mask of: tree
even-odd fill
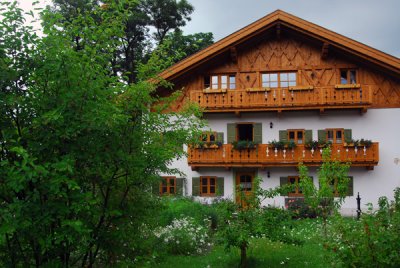
[[[332,153],[330,148],[325,148],[322,152],[323,163],[318,170],[318,179],[319,187],[317,188],[314,184],[312,179],[308,174],[308,168],[301,163],[299,164],[300,186],[304,195],[305,202],[315,210],[323,219],[324,232],[325,238],[327,235],[327,230],[326,226],[329,215],[338,210],[343,202],[348,190],[348,182],[349,184],[348,172],[350,167],[350,163],[343,163],[336,160],[332,160]]]
[[[239,267],[247,267],[247,251],[250,245],[251,238],[256,237],[266,237],[274,241],[278,240],[283,242],[300,243],[285,232],[290,229],[283,228],[289,223],[290,217],[288,213],[285,217],[276,217],[273,213],[274,209],[264,208],[261,205],[263,200],[277,196],[286,193],[291,190],[291,186],[287,185],[273,189],[269,189],[265,190],[260,187],[261,182],[260,178],[254,178],[252,185],[252,190],[251,194],[246,193],[239,188],[235,191],[241,201],[237,204],[233,203],[228,203],[227,210],[228,215],[226,216],[228,223],[223,227],[222,234],[222,238],[227,249],[235,247],[240,249],[240,263]]]
[[[180,27],[185,26],[187,21],[190,21],[190,15],[194,10],[193,6],[185,0],[123,0],[125,1],[118,1],[117,9],[122,7],[127,16],[121,23],[124,25],[124,34],[118,37],[112,38],[119,38],[120,44],[118,48],[113,53],[111,71],[115,76],[122,75],[128,83],[132,83],[137,82],[138,66],[147,63],[153,52],[159,48],[170,31],[179,31]],[[99,7],[100,2],[93,0],[53,0],[54,5],[52,10],[59,13],[61,17],[68,21],[78,16],[83,12],[89,12],[90,16],[95,20],[102,20],[94,10]],[[212,36],[210,33],[194,35],[193,42],[189,41],[189,43],[181,38],[173,40],[173,43],[182,42],[177,46],[185,52],[187,57],[191,53],[199,50],[206,45],[201,42],[212,42]],[[78,32],[73,32],[71,37],[74,41],[77,49],[79,49],[85,44],[84,37]],[[104,11],[111,13],[115,12],[113,3],[116,1],[106,0],[101,6]],[[172,49],[168,51],[170,57],[174,57],[175,53]],[[193,49],[188,48],[184,45],[193,45]],[[193,39],[189,35],[187,39]],[[152,36],[149,32],[153,32]]]
[[[168,167],[172,160],[185,154],[181,144],[188,143],[196,136],[201,125],[196,108],[190,107],[180,113],[167,113],[164,108],[175,96],[163,99],[154,97],[155,86],[144,81],[129,85],[117,76],[110,75],[113,52],[120,48],[125,29],[121,26],[128,16],[122,6],[110,2],[112,13],[99,7],[95,9],[99,20],[93,20],[91,12],[82,12],[69,21],[60,15],[47,10],[43,12],[44,37],[39,39],[23,25],[23,13],[14,3],[7,6],[6,2],[0,29],[0,35],[3,40],[0,47],[1,62],[0,141],[0,266],[36,266],[65,267],[81,265],[86,267],[115,265],[117,261],[131,261],[137,256],[135,236],[125,236],[137,232],[157,207],[157,199],[153,198],[150,189],[160,173],[175,173],[179,171]],[[86,44],[77,49],[72,38],[78,32]]]

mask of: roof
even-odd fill
[[[278,23],[294,30],[322,41],[329,44],[330,46],[335,47],[362,58],[388,70],[396,74],[400,74],[400,59],[396,57],[383,52],[344,36],[312,23],[280,10],[277,10],[226,37],[204,49],[186,58],[167,69],[159,75],[163,78],[169,80],[173,79],[194,68],[206,61],[214,57],[243,42]]]

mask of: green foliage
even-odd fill
[[[291,212],[293,218],[297,219],[302,218],[313,218],[317,217],[317,212],[310,206],[304,201],[304,198],[293,198],[289,199],[286,206],[287,210]]]
[[[398,253],[400,246],[400,188],[395,188],[395,199],[390,205],[386,197],[379,198],[379,209],[374,213],[371,205],[369,212],[363,214],[360,220],[348,219],[338,216],[331,227],[332,234],[327,243],[327,248],[336,254],[346,267],[399,267],[400,263],[400,256]]]
[[[348,173],[350,166],[349,162],[344,164],[336,160],[331,160],[331,152],[330,148],[325,148],[322,153],[323,161],[322,165],[318,170],[318,179],[319,187],[317,188],[314,184],[312,179],[308,175],[308,168],[301,163],[299,164],[300,186],[304,195],[305,201],[315,212],[323,218],[325,224],[328,217],[330,215],[338,210],[343,202],[346,195],[349,178],[348,177]],[[324,228],[326,236],[326,227],[325,230]]]
[[[249,149],[253,149],[257,147],[258,143],[257,143],[253,141],[243,140],[239,140],[241,141],[236,141],[232,142],[232,145],[235,150],[242,150]]]
[[[130,15],[123,7],[115,3],[108,3],[109,9],[95,8],[96,18],[85,11],[79,12],[68,20],[59,14],[45,10],[43,14],[44,37],[39,39],[23,25],[23,14],[16,4],[10,4],[2,14],[0,34],[5,41],[0,46],[1,89],[0,110],[0,266],[112,266],[121,260],[132,261],[143,252],[135,250],[138,237],[125,235],[137,233],[158,207],[159,202],[150,192],[151,185],[158,180],[160,173],[179,174],[176,170],[168,167],[171,162],[185,154],[182,145],[197,137],[203,123],[194,116],[199,114],[195,106],[178,113],[165,113],[165,107],[177,97],[163,98],[154,98],[154,85],[144,82],[129,85],[119,76],[111,75],[114,52],[120,48],[125,29],[121,27]],[[73,37],[79,36],[78,42]]]
[[[294,149],[297,145],[294,141],[286,141],[288,142],[280,141],[273,140],[269,142],[269,144],[273,149],[282,150],[286,148],[290,149]]]
[[[283,240],[288,237],[286,236],[283,228],[284,224],[278,224],[281,223],[285,223],[287,218],[280,222],[276,222],[282,218],[271,216],[271,214],[276,211],[261,208],[261,203],[264,199],[276,196],[289,189],[278,188],[265,190],[260,187],[260,178],[254,178],[252,185],[252,193],[246,193],[240,188],[236,191],[239,201],[233,213],[227,216],[227,223],[220,232],[220,235],[227,250],[232,247],[241,249],[241,258],[240,267],[247,267],[247,250],[250,245],[250,239],[255,236]],[[231,205],[231,208],[236,206]]]

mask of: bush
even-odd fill
[[[332,234],[326,245],[328,249],[336,253],[346,267],[400,267],[400,189],[396,187],[395,194],[395,200],[390,206],[386,197],[379,198],[379,210],[375,213],[372,212],[372,205],[368,213],[363,214],[360,221],[346,219],[338,216],[332,226]]]
[[[291,214],[294,219],[307,218],[314,218],[317,216],[317,212],[311,207],[305,203],[304,198],[289,198],[285,200],[286,202],[285,206],[287,209]]]
[[[174,219],[171,224],[164,227],[157,228],[153,234],[160,240],[158,240],[160,244],[163,244],[166,251],[172,254],[182,254],[186,255],[195,254],[199,254],[203,252],[205,248],[211,246],[207,232],[207,229],[201,225],[197,224],[193,218],[189,217],[185,217],[180,219]]]

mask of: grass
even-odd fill
[[[291,231],[294,236],[301,237],[305,242],[301,246],[286,244],[279,242],[273,242],[263,238],[253,239],[248,252],[248,267],[294,267],[298,268],[305,267],[335,267],[334,256],[324,250],[320,242],[320,222],[316,220],[302,220],[296,222],[294,227]],[[176,256],[170,255],[163,258],[161,262],[156,265],[153,264],[146,267],[178,268],[195,267],[203,268],[208,267],[218,267],[222,268],[229,267],[237,267],[240,262],[240,255],[238,249],[233,249],[230,251],[225,251],[223,246],[219,245],[214,247],[211,251],[204,255],[196,256]]]

